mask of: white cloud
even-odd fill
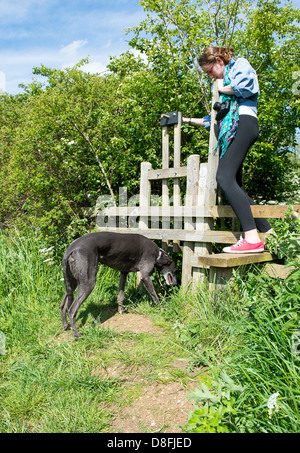
[[[76,40],[59,50],[57,57],[57,63],[60,59],[60,62],[61,68],[65,68],[74,66],[81,59],[87,56],[86,52],[82,53],[82,50],[88,42],[87,40]]]
[[[94,61],[91,62],[83,66],[82,69],[85,72],[92,74],[102,73],[106,71],[107,71],[107,67],[100,62]]]
[[[75,41],[74,41],[70,44],[62,48],[59,52],[61,55],[69,57],[73,57],[76,56],[78,51],[88,43],[88,41],[86,40],[77,40]]]

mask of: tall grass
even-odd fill
[[[242,339],[241,348],[229,364],[233,377],[245,388],[237,400],[236,408],[239,414],[234,417],[238,423],[239,429],[267,432],[300,432],[300,356],[295,339],[295,334],[300,333],[300,269],[298,268],[284,281],[261,276],[249,276],[246,285],[241,283],[249,312],[242,325]],[[278,393],[276,408],[268,409],[268,402],[271,396]]]
[[[280,433],[287,432],[296,433],[300,432],[300,350],[299,346],[300,334],[300,271],[299,267],[285,280],[271,278],[260,272],[250,273],[246,276],[235,275],[235,288],[228,300],[229,287],[226,298],[219,294],[219,304],[212,309],[208,319],[205,315],[208,310],[202,308],[199,314],[198,338],[200,339],[206,331],[212,331],[217,324],[215,341],[209,340],[209,346],[199,351],[198,360],[203,361],[208,367],[209,373],[212,378],[209,392],[206,386],[200,383],[200,389],[190,396],[201,404],[190,419],[189,428],[190,432],[257,432]],[[272,405],[272,394],[275,401]],[[221,345],[220,354],[217,349]],[[202,331],[203,320],[205,326]]]
[[[198,390],[190,397],[200,404],[189,420],[188,430],[192,432],[257,432],[280,433],[287,432],[300,433],[300,256],[300,245],[299,241],[300,227],[300,220],[290,209],[285,219],[276,220],[273,225],[274,233],[269,237],[268,247],[294,269],[287,279],[273,278],[265,274],[262,268],[252,267],[252,271],[242,275],[237,271],[232,285],[228,285],[224,293],[215,293],[213,299],[209,299],[201,286],[202,295],[198,295],[192,304],[196,309],[191,320],[186,322],[183,331],[187,340],[194,342],[192,355],[194,359],[206,364],[210,378],[209,388],[201,382]]]
[[[106,407],[106,401],[114,402],[120,393],[118,383],[112,379],[100,379],[92,373],[95,360],[89,360],[89,351],[93,346],[100,349],[109,334],[99,329],[93,339],[89,338],[87,321],[87,332],[86,339],[80,342],[65,342],[59,338],[62,332],[59,309],[59,305],[64,293],[64,287],[60,262],[55,261],[53,249],[49,249],[34,236],[21,237],[17,230],[0,236],[0,330],[5,336],[5,354],[0,357],[0,432],[99,432],[106,429],[110,414]],[[106,287],[102,283],[102,292],[118,284],[116,276],[108,270]],[[97,295],[101,297],[101,289]]]

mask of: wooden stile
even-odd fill
[[[122,205],[105,209],[103,214],[111,218],[118,218],[121,222],[114,222],[119,226],[112,226],[113,222],[107,223],[106,231],[116,231],[121,233],[132,232],[142,234],[150,239],[162,241],[162,247],[167,250],[171,249],[170,243],[173,242],[173,251],[183,250],[182,265],[182,285],[186,286],[192,283],[196,285],[208,275],[209,284],[211,289],[223,287],[229,279],[233,269],[255,263],[262,263],[273,261],[276,257],[267,252],[248,255],[212,254],[212,243],[229,244],[235,243],[242,233],[238,232],[214,230],[214,218],[236,218],[231,206],[216,205],[217,197],[217,188],[216,175],[219,157],[215,150],[217,142],[217,125],[215,119],[215,112],[212,108],[211,115],[211,126],[209,144],[208,162],[200,163],[199,155],[192,155],[188,158],[186,167],[181,167],[181,128],[182,116],[180,112],[173,112],[162,115],[162,169],[152,169],[152,165],[146,161],[141,164],[139,206],[130,207]],[[251,207],[254,218],[283,218],[287,212],[288,206],[264,206],[256,205]],[[161,206],[151,206],[151,181],[162,181]],[[173,167],[170,166],[170,126],[174,126],[174,150]],[[180,178],[186,178],[186,190],[183,207],[180,183]],[[212,105],[218,100],[217,82],[214,82]],[[294,215],[300,215],[300,205],[293,206]],[[170,179],[173,179],[173,193],[170,198]],[[138,227],[130,220],[139,218]],[[264,234],[259,234],[262,241],[266,238]]]

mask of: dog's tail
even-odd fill
[[[67,254],[67,256],[65,253],[63,260],[63,273],[66,291],[69,301],[73,300],[74,288],[72,284],[72,272],[70,268],[69,261],[69,259],[71,255]]]

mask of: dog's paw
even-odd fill
[[[83,334],[83,333],[76,331],[78,330],[74,331],[73,329],[73,334],[74,338],[79,338],[84,335]]]

